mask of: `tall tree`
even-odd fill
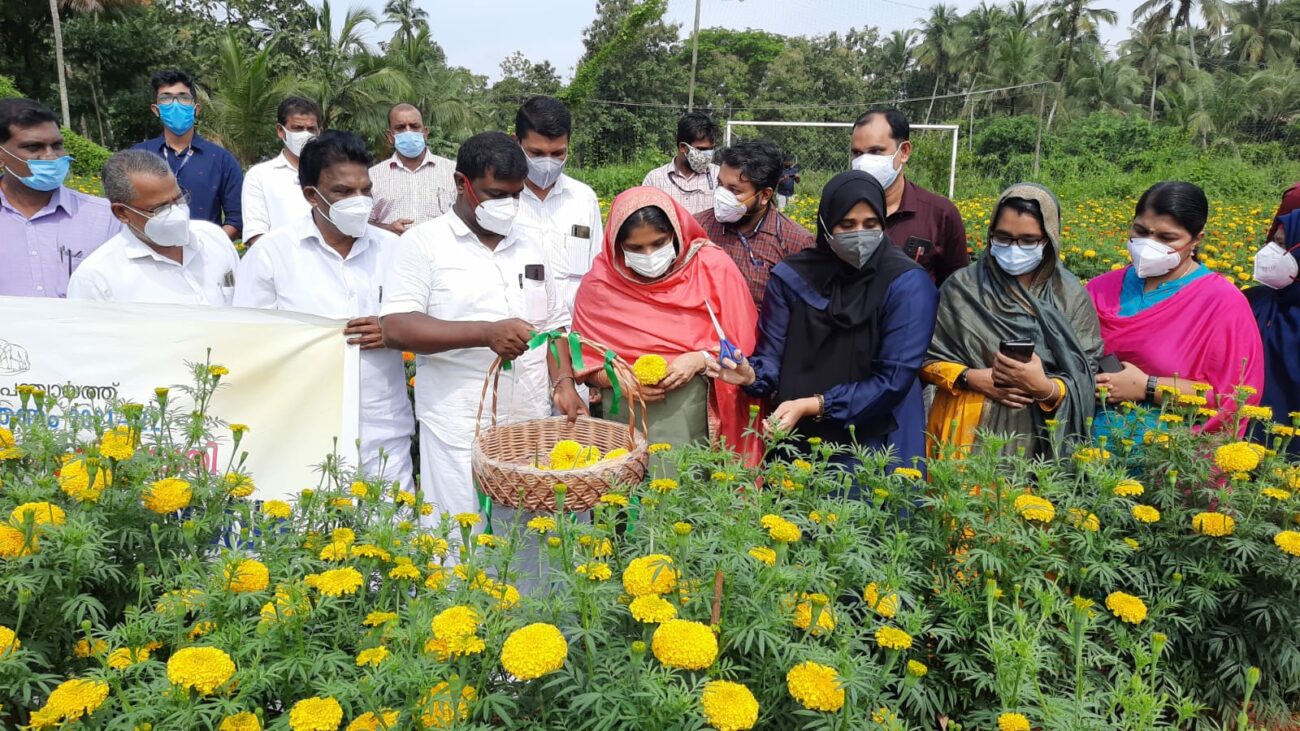
[[[1129,39],[1121,45],[1121,59],[1146,75],[1150,87],[1149,102],[1149,119],[1155,121],[1157,96],[1161,81],[1178,78],[1181,61],[1189,51],[1177,45],[1172,36],[1160,29],[1142,26],[1133,29]]]
[[[1118,15],[1112,10],[1095,7],[1090,0],[1048,0],[1042,23],[1055,40],[1056,54],[1054,80],[1061,84],[1067,83],[1071,78],[1071,70],[1076,58],[1076,52],[1081,43],[1099,43],[1101,26],[1116,24]]]
[[[940,4],[931,8],[929,16],[923,21],[921,31],[922,41],[918,49],[918,61],[934,75],[934,83],[925,118],[926,122],[930,120],[941,83],[953,70],[954,60],[960,53],[960,22],[955,6]]]
[[[910,71],[915,60],[914,54],[917,48],[916,31],[912,29],[890,31],[890,36],[884,40],[882,49],[887,69],[901,78]]]
[[[107,9],[126,7],[139,4],[148,0],[61,0],[49,0],[49,7],[51,16],[56,57],[56,64],[61,113],[61,124],[71,125],[71,117],[67,87],[66,71],[64,59],[64,46],[60,8],[60,4],[74,11],[91,12],[102,12]]]
[[[236,34],[228,31],[218,45],[219,73],[209,80],[214,89],[209,101],[214,113],[216,138],[245,165],[251,165],[274,148],[274,130],[277,108],[282,99],[295,90],[296,81],[288,77],[277,77],[271,72],[270,46],[254,51],[243,46]]]
[[[1188,43],[1193,69],[1199,69],[1199,63],[1191,21],[1193,10],[1198,8],[1207,25],[1213,29],[1221,29],[1226,18],[1224,6],[1221,0],[1146,0],[1135,9],[1133,16],[1134,22],[1142,22],[1146,27],[1154,29],[1168,28],[1170,32],[1176,35],[1179,29],[1184,27],[1188,29]]]
[[[384,6],[384,16],[387,23],[396,24],[398,28],[394,35],[394,42],[400,40],[410,42],[419,30],[428,30],[428,11],[418,6],[415,0],[387,0]]]
[[[1253,64],[1273,63],[1284,60],[1294,59],[1300,48],[1300,43],[1294,31],[1281,17],[1280,4],[1272,0],[1247,0],[1232,6],[1231,13],[1233,22],[1230,44],[1238,59]]]

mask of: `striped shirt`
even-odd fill
[[[376,202],[370,222],[388,224],[400,219],[412,219],[414,225],[436,218],[451,209],[457,195],[454,179],[455,162],[427,151],[417,170],[411,171],[396,154],[370,168],[369,173],[373,187],[372,196]]]
[[[666,192],[693,215],[712,209],[714,201],[714,190],[717,186],[720,167],[712,163],[706,173],[683,176],[676,170],[674,161],[670,160],[668,164],[651,170],[644,178],[642,185],[657,188]]]

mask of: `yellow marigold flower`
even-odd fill
[[[1284,552],[1292,556],[1300,557],[1300,532],[1288,530],[1282,531],[1275,535],[1274,542],[1277,547]]]
[[[408,507],[413,507],[416,503],[416,497],[414,493],[409,491],[399,490],[396,496],[395,502],[399,505],[402,505]]]
[[[11,448],[16,446],[16,440],[11,430],[5,427],[0,427],[0,448]]]
[[[460,698],[453,710],[450,686],[447,682],[441,682],[420,699],[420,705],[423,710],[420,718],[423,728],[449,728],[458,721],[464,721],[468,716],[471,704],[477,697],[477,690],[468,684],[461,687]]]
[[[667,493],[672,491],[678,489],[679,485],[676,480],[665,478],[659,478],[651,481],[649,486],[651,490],[660,493]]]
[[[583,445],[576,441],[570,440],[562,440],[553,447],[549,455],[549,466],[553,469],[571,469],[577,462],[584,449]]]
[[[633,598],[629,605],[632,616],[639,622],[647,624],[659,624],[676,618],[677,612],[675,605],[657,595],[650,594]]]
[[[792,624],[798,629],[809,630],[813,636],[820,636],[834,630],[837,624],[833,610],[829,604],[829,598],[826,594],[812,593],[804,593],[799,601],[794,601],[792,596],[784,600],[788,607],[793,606],[793,615]],[[816,626],[812,626],[814,613],[818,616]]]
[[[352,499],[348,497],[336,497],[330,500],[330,505],[335,508],[340,509],[349,509],[353,507]]]
[[[351,554],[351,547],[349,544],[336,541],[332,541],[323,548],[318,555],[320,559],[326,561],[340,562],[346,560]]]
[[[467,513],[454,514],[453,519],[463,528],[472,528],[480,522],[481,518],[480,513]]]
[[[686,536],[690,534],[693,528],[692,523],[679,521],[673,524],[674,532],[679,536]]]
[[[323,572],[317,578],[315,587],[323,596],[338,596],[354,594],[363,585],[363,577],[355,568],[347,567]]]
[[[189,506],[192,496],[192,490],[190,484],[184,480],[177,478],[165,478],[153,483],[145,493],[142,500],[144,507],[160,515],[167,515],[183,509]]]
[[[708,724],[718,731],[746,731],[753,728],[758,719],[759,705],[752,692],[743,684],[721,680],[713,680],[706,683],[701,693],[701,706]]]
[[[768,566],[774,566],[777,558],[776,552],[772,549],[767,547],[753,547],[748,550],[749,556]]]
[[[369,493],[369,488],[364,482],[358,481],[351,482],[349,489],[349,495],[358,499],[363,499],[367,497]]]
[[[496,548],[504,545],[505,541],[501,538],[493,534],[481,533],[476,538],[476,542],[478,546],[486,548]]]
[[[872,711],[871,718],[873,722],[879,725],[886,725],[895,723],[897,720],[897,715],[891,711],[886,707],[881,707]]]
[[[150,656],[150,650],[143,648],[120,648],[110,653],[106,661],[109,667],[116,670],[120,670],[125,669],[135,664],[144,662],[148,660]]]
[[[600,496],[600,503],[608,506],[623,507],[628,507],[629,503],[628,497],[620,493],[608,493]]]
[[[538,516],[529,520],[526,525],[528,530],[541,534],[546,534],[556,529],[556,523],[555,519],[549,516]]]
[[[290,518],[292,513],[292,507],[286,502],[278,500],[265,501],[261,512],[269,517],[284,520]]]
[[[593,552],[593,555],[598,558],[606,558],[613,555],[613,546],[610,539],[606,538],[597,544]]]
[[[364,626],[377,627],[390,622],[398,620],[398,614],[393,612],[372,611],[367,616],[363,622]]]
[[[900,605],[900,599],[897,593],[880,594],[880,587],[874,582],[870,582],[864,589],[864,600],[871,609],[884,618],[889,619],[895,616]]]
[[[1235,520],[1226,514],[1215,512],[1201,512],[1192,517],[1192,525],[1195,532],[1212,537],[1222,537],[1233,534],[1235,527]]]
[[[659,625],[653,633],[651,647],[654,655],[665,666],[690,670],[702,670],[711,666],[716,658],[718,650],[717,640],[713,632],[708,626],[698,622],[679,619],[672,619]]]
[[[210,695],[227,682],[235,672],[236,666],[227,653],[216,647],[190,647],[179,650],[171,656],[167,664],[167,675],[170,682],[183,688],[192,689],[203,696]]]
[[[61,526],[66,523],[66,513],[60,506],[48,502],[27,502],[19,505],[13,509],[10,515],[10,522],[16,526],[23,526],[29,517],[35,525],[50,525]]]
[[[245,559],[236,563],[227,565],[225,569],[225,579],[231,591],[239,593],[264,591],[269,583],[269,570],[263,563],[252,559]]]
[[[1132,516],[1139,522],[1149,524],[1158,522],[1161,517],[1159,510],[1154,507],[1146,505],[1134,505],[1131,509]]]
[[[342,721],[343,713],[341,705],[333,697],[313,697],[297,701],[291,709],[289,723],[291,731],[336,731]]]
[[[344,731],[389,731],[397,728],[400,711],[385,709],[378,712],[366,712],[349,723]]]
[[[355,662],[358,667],[378,667],[380,663],[389,656],[389,651],[385,646],[381,645],[376,647],[362,650],[357,656]]]
[[[1261,495],[1277,501],[1286,501],[1291,497],[1291,493],[1285,490],[1270,487],[1261,490]]]
[[[632,369],[634,376],[641,385],[655,386],[666,377],[668,370],[668,363],[664,357],[654,354],[647,354],[639,357],[634,363]]]
[[[1069,512],[1073,526],[1086,532],[1095,532],[1099,530],[1100,526],[1098,517],[1093,513],[1077,508],[1071,508]]]
[[[0,658],[6,655],[16,651],[21,648],[21,643],[12,629],[0,624]]]
[[[608,564],[602,562],[592,561],[576,567],[575,571],[578,575],[583,576],[594,582],[601,582],[609,580],[612,576],[612,571]]]
[[[1185,394],[1179,394],[1177,397],[1177,405],[1187,407],[1206,407],[1208,402],[1205,396]]]
[[[212,621],[200,621],[193,626],[188,634],[190,640],[195,640],[213,632],[217,628],[217,624]]]
[[[1043,498],[1028,494],[1022,494],[1015,499],[1014,507],[1024,519],[1044,523],[1050,523],[1055,518],[1055,508],[1051,502]]]
[[[1140,550],[1140,543],[1136,540],[1132,538],[1127,537],[1122,540],[1127,546],[1133,550]]]
[[[924,677],[928,672],[928,667],[922,662],[915,660],[909,660],[906,665],[906,670],[909,675],[919,678]]]
[[[476,635],[466,635],[444,638],[433,638],[427,641],[424,647],[425,653],[436,654],[440,661],[446,662],[457,657],[479,654],[485,650],[486,646],[484,640]]]
[[[421,577],[419,569],[415,567],[409,558],[403,557],[398,559],[396,564],[388,575],[390,579],[398,581],[419,581]]]
[[[874,634],[877,644],[881,647],[890,650],[896,650],[898,651],[910,649],[913,644],[913,640],[912,636],[900,629],[888,626],[882,626],[876,630]]]
[[[1267,421],[1272,419],[1273,413],[1270,407],[1251,405],[1243,405],[1240,409],[1240,414],[1243,418],[1250,419]]]
[[[230,496],[236,498],[244,498],[252,495],[255,489],[255,485],[253,479],[248,475],[235,472],[225,474],[224,481],[227,491]]]
[[[1123,497],[1136,497],[1144,494],[1144,488],[1142,484],[1136,480],[1130,479],[1124,479],[1115,486],[1114,491],[1115,495]]]
[[[352,555],[361,558],[374,559],[386,562],[391,561],[391,554],[386,550],[370,544],[358,544],[351,547]]]
[[[624,589],[630,596],[637,597],[653,594],[658,595],[666,594],[676,588],[678,576],[673,566],[673,561],[669,556],[662,554],[652,554],[632,560],[624,571],[622,577]]]
[[[782,543],[788,543],[797,542],[801,537],[801,531],[798,526],[783,517],[772,514],[766,514],[760,520],[760,525],[768,530],[770,538],[774,541]]]
[[[1106,461],[1110,459],[1112,455],[1106,450],[1094,447],[1081,448],[1074,453],[1074,458],[1079,461],[1085,463],[1096,461]]]
[[[1234,442],[1215,449],[1214,458],[1215,465],[1224,472],[1251,472],[1259,465],[1262,455],[1252,444],[1245,442]]]
[[[241,712],[225,718],[218,727],[218,731],[262,731],[262,726],[257,716],[249,712]]]
[[[1161,414],[1158,419],[1159,423],[1170,424],[1180,424],[1184,423],[1184,419],[1181,415],[1175,414],[1170,414]]]
[[[423,551],[435,556],[441,557],[445,556],[449,548],[448,541],[443,538],[427,534],[422,534],[413,539],[413,544]]]
[[[663,443],[656,443],[648,445],[648,452],[651,454],[659,454],[659,453],[671,451],[672,447],[671,444]]]
[[[213,365],[208,367],[208,373],[212,376],[218,378],[229,374],[229,369],[222,365]]]
[[[35,554],[38,550],[38,538],[34,533],[28,541],[27,535],[22,531],[7,525],[0,524],[0,559],[10,559]]]
[[[1030,731],[1031,727],[1028,718],[1021,713],[1002,713],[998,718],[998,731]]]
[[[62,466],[58,473],[61,490],[70,497],[81,502],[97,502],[105,488],[112,481],[112,474],[105,464],[101,464],[97,469],[93,483],[84,459],[72,459]]]
[[[1218,415],[1218,411],[1216,409],[1206,408],[1201,408],[1197,410],[1197,415],[1204,418],[1212,418]]]
[[[1294,437],[1296,434],[1296,429],[1291,426],[1277,424],[1270,427],[1270,432],[1275,435],[1285,437]]]
[[[919,480],[923,478],[923,474],[919,469],[904,467],[897,467],[893,470],[893,474],[908,479]]]
[[[477,633],[481,620],[479,613],[473,608],[463,605],[456,605],[444,610],[434,617],[431,623],[431,628],[436,638],[445,639],[473,635]]]
[[[1109,594],[1105,601],[1106,606],[1116,617],[1129,624],[1139,624],[1146,618],[1148,610],[1143,601],[1138,597],[1122,592],[1115,591]]]
[[[102,456],[120,461],[129,459],[135,454],[134,436],[129,426],[125,425],[120,425],[104,432],[101,439],[99,452]]]
[[[792,697],[807,709],[834,713],[841,709],[845,700],[845,691],[840,682],[838,672],[835,668],[808,661],[793,666],[787,674],[787,687]]]
[[[32,714],[30,728],[52,728],[65,723],[70,723],[93,714],[106,700],[109,690],[108,684],[102,681],[89,679],[70,679],[63,682],[51,692],[42,708]]]
[[[559,629],[553,625],[544,623],[534,623],[514,631],[508,636],[503,645],[500,661],[506,672],[520,680],[528,681],[538,678],[560,669],[567,658],[568,644]]]

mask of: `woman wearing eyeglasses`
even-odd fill
[[[1196,254],[1205,238],[1204,226],[1208,218],[1208,202],[1202,189],[1190,183],[1165,181],[1150,188],[1138,199],[1127,245],[1133,264],[1091,280],[1087,287],[1097,310],[1106,351],[1122,362],[1122,370],[1097,376],[1099,395],[1104,394],[1107,407],[1130,401],[1158,410],[1169,396],[1206,400],[1202,407],[1216,412],[1196,428],[1214,432],[1236,422],[1236,387],[1249,387],[1247,403],[1257,403],[1264,384],[1263,354],[1259,331],[1247,301],[1235,284],[1199,263]],[[1105,436],[1123,426],[1112,438],[1143,439],[1152,419],[1136,421],[1134,415],[1104,407],[1094,422],[1094,436]]]
[[[965,450],[975,443],[979,429],[1008,438],[1007,451],[1024,448],[1028,457],[1047,452],[1050,446],[1046,424],[1053,419],[1069,438],[1083,436],[1094,404],[1094,374],[1103,349],[1096,314],[1084,286],[1059,261],[1061,220],[1060,205],[1049,189],[1023,182],[1003,191],[992,214],[987,254],[950,277],[941,288],[937,326],[921,376],[937,388],[928,423],[929,446],[932,456],[941,443]]]

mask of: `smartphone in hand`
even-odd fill
[[[1010,340],[1001,340],[999,347],[999,352],[1004,355],[1012,359],[1022,363],[1027,363],[1031,361],[1035,350],[1035,345],[1032,340],[1024,339],[1012,339]]]

